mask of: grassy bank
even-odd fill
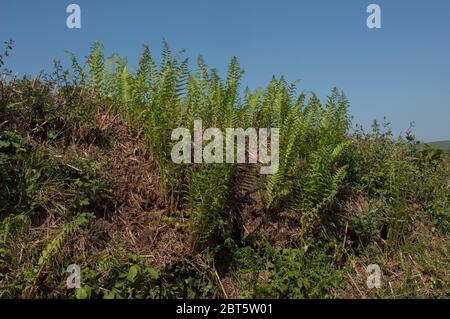
[[[369,133],[359,129],[350,135],[349,102],[342,91],[333,88],[326,101],[320,101],[315,94],[306,94],[282,78],[273,78],[265,88],[253,91],[240,89],[241,68],[236,58],[231,59],[224,80],[199,57],[193,71],[188,61],[163,43],[161,62],[153,60],[149,47],[145,46],[137,71],[127,70],[126,60],[114,54],[106,58],[101,43],[94,43],[85,62],[72,55],[72,69],[66,70],[56,63],[53,73],[19,79],[5,74],[1,85],[0,120],[0,297],[65,298],[349,298],[449,297],[449,155],[433,148],[419,149],[413,134],[394,139],[389,128],[375,124]],[[195,119],[202,119],[204,127],[280,128],[280,165],[276,175],[259,175],[259,164],[174,164],[169,157],[175,142],[170,137],[172,130],[180,126],[192,130]],[[80,264],[82,287],[75,289],[66,288],[67,268],[70,264]],[[378,264],[382,272],[380,289],[368,289],[366,268],[369,264]]]

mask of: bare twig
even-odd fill
[[[214,270],[215,274],[220,286],[223,293],[226,299],[229,299],[228,295],[225,290],[221,280],[217,271],[215,267],[214,266]]]

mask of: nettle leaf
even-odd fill
[[[146,271],[149,275],[151,278],[152,279],[156,280],[157,279],[160,277],[160,273],[158,269],[152,268],[147,268]]]
[[[129,268],[129,269],[127,277],[127,280],[131,282],[134,282],[140,270],[140,267],[138,265],[134,265]]]

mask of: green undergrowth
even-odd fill
[[[289,83],[282,77],[273,77],[266,87],[252,90],[240,86],[244,71],[233,56],[223,78],[200,57],[193,68],[183,51],[173,53],[164,41],[160,62],[153,58],[149,47],[145,45],[136,71],[116,54],[105,56],[103,45],[95,42],[85,62],[70,54],[71,68],[67,71],[57,61],[53,72],[35,77],[14,78],[4,66],[5,58],[1,58],[0,137],[0,298],[216,298],[229,296],[255,298],[303,298],[376,297],[380,298],[419,297],[444,298],[449,296],[449,231],[450,227],[449,154],[436,148],[421,147],[411,132],[395,138],[388,124],[375,123],[369,132],[351,124],[345,93],[334,87],[325,101],[297,88],[297,83]],[[114,192],[120,176],[111,164],[111,146],[120,141],[105,119],[117,119],[125,128],[125,134],[140,140],[161,184],[158,193],[166,224],[160,230],[184,230],[189,234],[180,240],[188,254],[167,268],[152,266],[138,253],[119,247],[100,248],[98,233],[102,220],[111,221],[126,200]],[[277,173],[266,176],[250,173],[259,168],[258,164],[244,168],[236,164],[175,164],[169,156],[176,141],[171,140],[172,129],[183,127],[193,130],[195,120],[203,120],[203,128],[280,128],[280,161]],[[375,263],[383,269],[382,286],[379,290],[367,289],[365,267]],[[77,289],[66,289],[67,266],[74,263],[82,264],[82,286]],[[268,225],[280,226],[288,233],[282,242],[278,231],[269,232]],[[133,152],[133,165],[141,165]]]

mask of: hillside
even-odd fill
[[[430,145],[432,147],[446,151],[450,151],[450,141],[439,141],[435,142],[427,143],[427,145]]]
[[[145,46],[136,72],[129,72],[125,60],[114,55],[105,59],[102,45],[95,42],[85,62],[72,55],[72,68],[66,71],[57,63],[53,73],[19,79],[4,73],[0,91],[0,298],[418,298],[449,298],[449,264],[450,197],[448,185],[449,154],[429,149],[418,149],[414,140],[399,138],[379,131],[350,133],[349,101],[341,90],[332,89],[326,101],[320,101],[314,93],[306,95],[282,78],[273,78],[264,90],[239,92],[243,71],[236,58],[232,58],[224,80],[200,58],[194,68],[179,54],[173,54],[164,41],[161,62],[154,61],[149,48]],[[265,147],[272,152],[279,146],[279,164],[274,174],[260,174],[263,163],[175,163],[171,154],[177,142],[170,137],[177,128],[192,130],[200,118],[204,128],[279,128],[279,145],[271,138]],[[367,286],[368,266],[374,264],[381,270],[381,286],[372,289]],[[68,265],[78,265],[81,270],[80,288],[67,286]],[[221,143],[210,156],[227,152]],[[196,143],[190,136],[188,146]]]

